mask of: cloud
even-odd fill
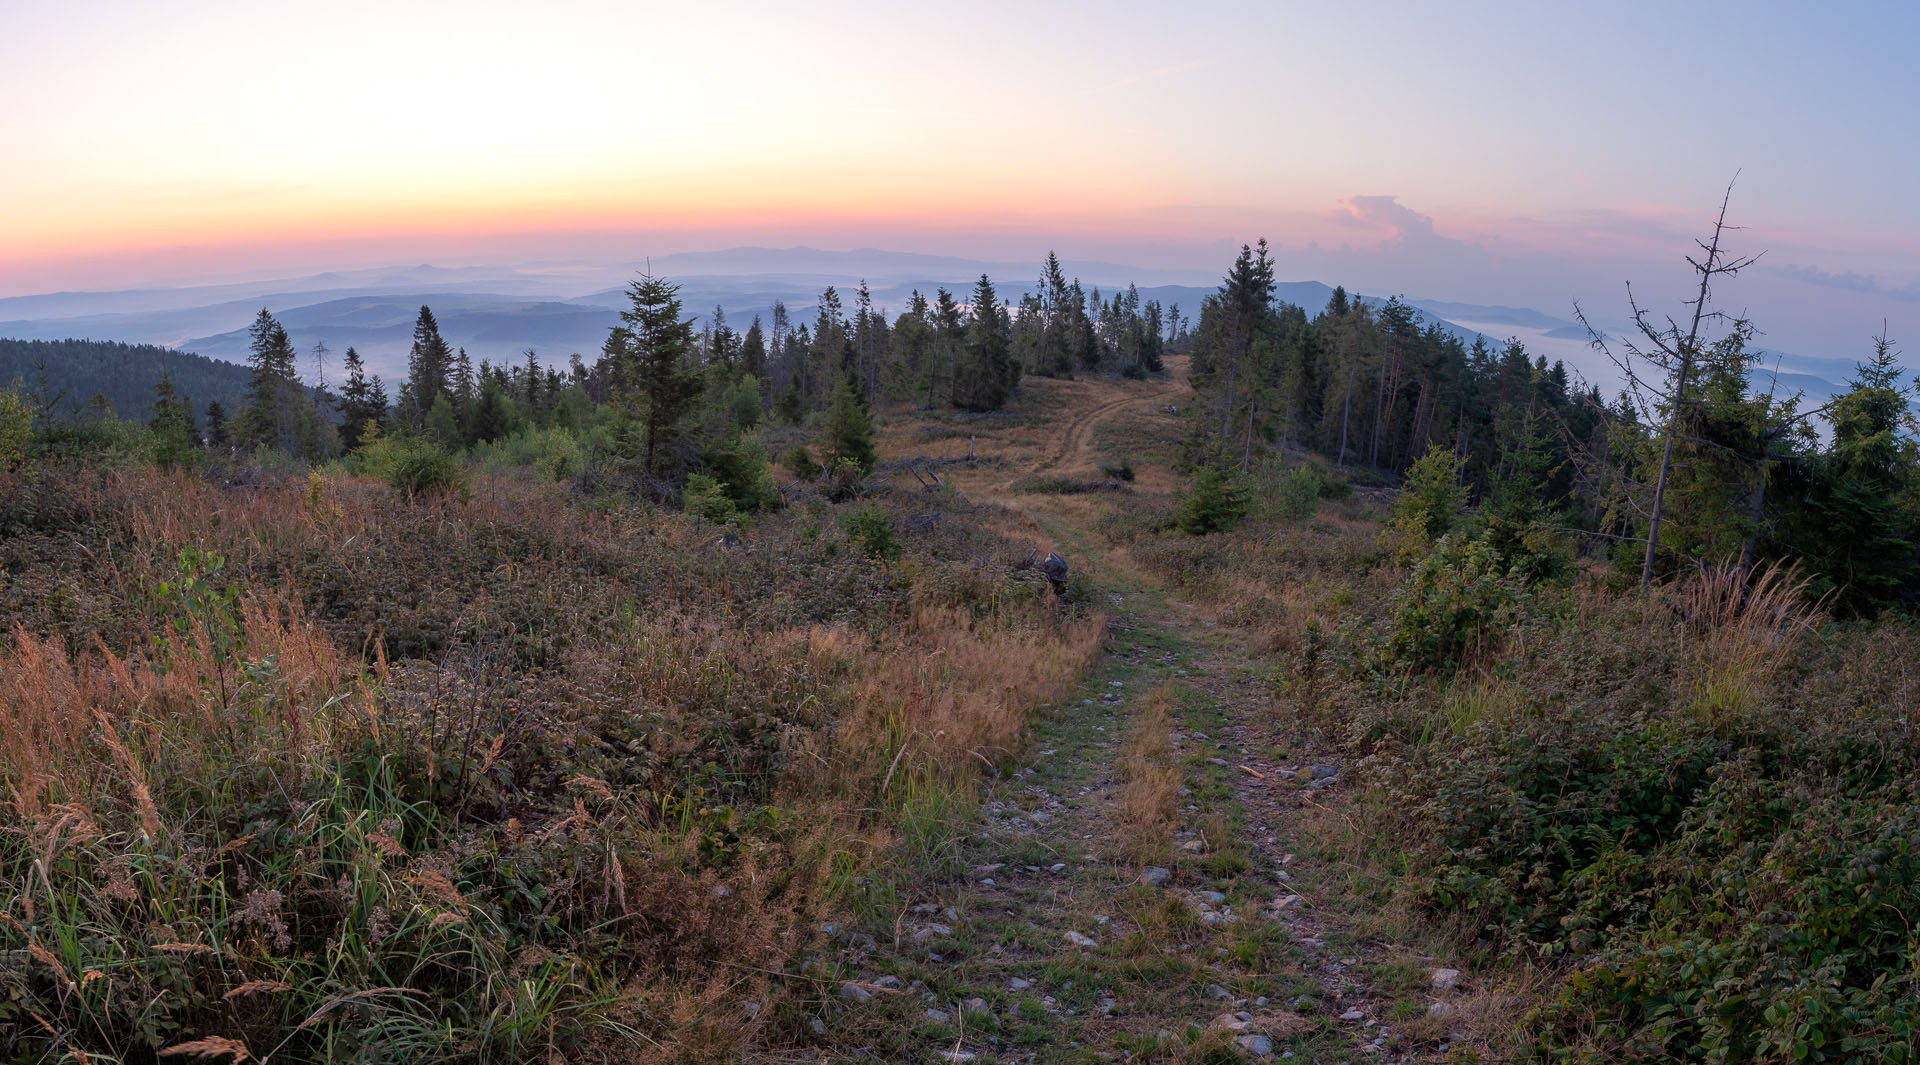
[[[1364,228],[1387,229],[1391,231],[1390,239],[1410,245],[1461,245],[1458,241],[1436,235],[1432,217],[1398,203],[1397,196],[1367,195],[1354,195],[1341,202],[1345,211],[1335,211],[1336,219],[1347,224]]]
[[[1920,304],[1920,282],[1896,287],[1883,286],[1874,275],[1851,272],[1833,273],[1811,266],[1790,264],[1779,267],[1766,268],[1767,272],[1817,286],[1890,298],[1903,302]]]

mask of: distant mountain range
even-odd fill
[[[930,296],[942,285],[963,299],[982,272],[993,278],[1000,296],[1015,302],[1034,285],[1040,266],[868,249],[837,251],[745,247],[605,264],[542,263],[446,268],[427,265],[323,273],[296,278],[140,288],[109,292],[68,292],[0,299],[0,338],[45,339],[85,338],[161,345],[236,363],[247,355],[247,327],[263,305],[277,315],[303,353],[301,370],[311,375],[310,351],[321,342],[332,352],[328,377],[337,379],[339,360],[349,346],[357,348],[372,370],[392,379],[402,376],[415,318],[421,305],[431,305],[445,337],[478,360],[511,361],[531,348],[546,361],[563,362],[573,353],[595,358],[625,302],[625,284],[646,269],[679,283],[687,313],[705,319],[717,305],[738,329],[782,300],[797,323],[811,319],[821,290],[835,285],[850,312],[856,287],[864,278],[876,307],[898,314],[915,290]],[[1532,309],[1410,298],[1424,319],[1470,342],[1477,335],[1499,345],[1512,337],[1608,391],[1618,388],[1619,372],[1589,344],[1584,326]],[[1201,301],[1218,288],[1219,277],[1203,273],[1155,271],[1115,263],[1063,261],[1066,273],[1106,296],[1134,282],[1142,295],[1197,319]],[[1780,388],[1805,390],[1812,401],[1823,402],[1851,376],[1853,360],[1769,353],[1767,363],[1778,359]],[[1277,285],[1277,298],[1317,313],[1334,290],[1315,280]]]

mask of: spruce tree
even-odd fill
[[[424,435],[441,449],[450,452],[458,452],[464,449],[466,438],[449,396],[445,391],[437,395],[425,418],[423,427]]]
[[[190,402],[178,394],[169,376],[164,375],[155,386],[155,396],[148,425],[151,435],[153,459],[163,468],[171,469],[186,465],[198,444],[194,431]]]
[[[209,403],[206,414],[206,439],[209,447],[223,447],[229,443],[228,417],[224,405],[217,400]]]
[[[513,409],[505,387],[495,375],[484,375],[470,415],[467,437],[469,442],[490,442],[508,435],[512,429]]]
[[[463,423],[470,419],[478,385],[472,361],[463,346],[458,349],[452,365],[447,387],[455,414]],[[483,363],[482,374],[487,369]]]
[[[1819,590],[1835,589],[1838,605],[1854,613],[1872,615],[1910,594],[1920,567],[1916,567],[1916,522],[1911,503],[1916,456],[1901,369],[1889,340],[1877,337],[1874,357],[1860,366],[1847,392],[1835,400],[1826,416],[1833,437],[1822,459],[1802,464],[1809,469],[1789,497],[1785,539],[1811,563]]]
[[[763,329],[759,316],[755,315],[740,345],[739,360],[739,369],[742,374],[765,380],[768,364],[768,356]]]
[[[965,323],[960,305],[950,291],[941,285],[937,290],[931,318],[933,329],[928,372],[928,408],[935,406],[935,395],[943,392],[951,402],[965,334]]]
[[[302,399],[296,368],[296,353],[287,332],[268,310],[263,308],[249,329],[250,345],[248,364],[251,370],[246,405],[240,416],[236,435],[241,446],[252,447],[264,444],[292,454],[297,452],[300,414],[295,407]]]
[[[972,315],[966,330],[962,363],[955,376],[954,405],[970,411],[990,411],[1003,407],[1017,382],[1018,368],[1012,356],[1008,315],[999,304],[991,280],[983,273],[976,284],[972,297]]]
[[[436,319],[428,306],[423,305],[417,316],[408,364],[408,377],[403,394],[408,418],[416,427],[423,424],[426,415],[438,397],[448,393],[450,377],[453,371],[451,349],[440,334]]]
[[[690,411],[700,389],[700,375],[689,366],[694,346],[691,318],[683,318],[677,286],[648,273],[629,285],[630,308],[621,312],[622,325],[612,328],[605,349],[614,364],[617,392],[630,408],[635,407],[643,425],[643,467],[648,476],[663,476],[662,448]]]
[[[378,378],[368,379],[362,358],[351,345],[344,356],[347,379],[342,391],[340,408],[342,417],[341,434],[344,445],[349,449],[357,447],[363,442],[368,424],[379,426],[385,416],[385,394],[377,394]]]
[[[799,377],[795,376],[789,380],[788,385],[775,405],[775,413],[780,421],[788,425],[799,425],[804,419],[806,414]]]
[[[842,462],[852,462],[863,475],[871,470],[877,461],[872,415],[862,391],[851,375],[843,377],[833,393],[822,431],[822,450],[830,469]]]

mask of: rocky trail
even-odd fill
[[[833,930],[834,996],[811,1022],[833,1060],[988,1062],[1204,1061],[1405,1062],[1445,1060],[1450,1050],[1449,1016],[1465,979],[1445,962],[1380,938],[1378,921],[1354,920],[1376,901],[1355,895],[1345,861],[1358,836],[1343,820],[1348,776],[1336,755],[1317,753],[1288,703],[1269,692],[1271,669],[1190,608],[1170,603],[1149,577],[1101,555],[1101,540],[1076,511],[1027,495],[1007,501],[1098,577],[1097,597],[1114,622],[1109,652],[1076,696],[1043,716],[1011,772],[987,787],[977,822],[937,873],[877,904],[867,918]],[[1055,439],[1036,442],[1039,469],[1088,462],[1089,440],[1099,422],[1181,399],[1185,387],[1169,383],[1092,403]],[[976,500],[1014,483],[969,488]]]

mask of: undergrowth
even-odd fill
[[[1005,580],[1014,552],[980,529],[961,501],[937,523],[899,520],[936,502],[869,502],[854,523],[826,503],[792,507],[723,542],[708,522],[634,507],[583,508],[546,480],[479,475],[458,493],[353,477],[206,479],[162,472],[43,467],[0,483],[0,831],[0,1038],[15,1061],[153,1061],[157,1055],[268,1061],[722,1060],[755,1046],[801,1046],[813,1038],[797,1005],[824,994],[824,976],[798,972],[825,915],[857,903],[879,872],[947,863],[981,772],[1019,745],[1032,709],[1065,694],[1098,651],[1106,628]]]
[[[1344,747],[1356,765],[1355,821],[1369,825],[1374,845],[1406,856],[1379,891],[1415,902],[1435,927],[1457,929],[1459,951],[1529,990],[1530,1008],[1505,1010],[1471,1040],[1501,1056],[1543,1061],[1772,1061],[1913,1062],[1920,1033],[1920,812],[1919,633],[1912,622],[1832,623],[1793,573],[1702,571],[1646,593],[1609,591],[1601,574],[1540,582],[1460,529],[1401,569],[1354,504],[1340,503],[1303,523],[1275,512],[1213,537],[1180,536],[1153,514],[1115,515],[1105,529],[1132,557],[1208,608],[1269,661],[1298,727]]]

